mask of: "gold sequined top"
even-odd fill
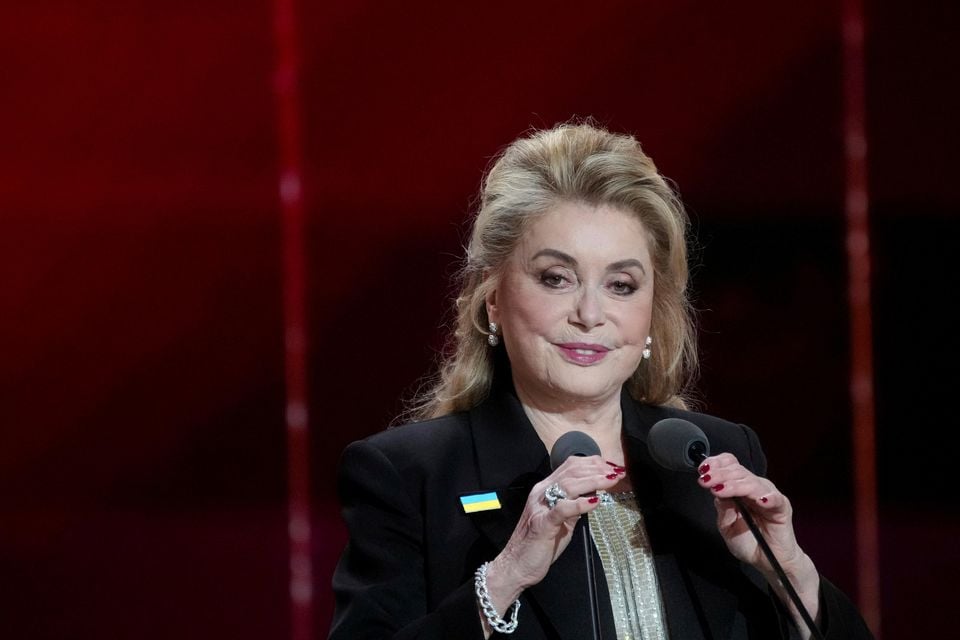
[[[644,525],[643,516],[633,492],[615,493],[598,492],[602,504],[589,515],[590,530],[602,562],[610,596],[618,640],[667,640],[668,636],[651,545]]]

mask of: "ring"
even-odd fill
[[[563,490],[558,483],[553,483],[544,491],[544,498],[549,509],[556,507],[558,500],[567,498],[567,494]]]

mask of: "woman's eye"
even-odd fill
[[[611,283],[610,287],[613,292],[619,295],[629,295],[636,291],[636,287],[631,283],[621,280],[617,280]]]
[[[568,281],[566,277],[560,274],[554,273],[545,273],[541,275],[541,282],[545,285],[552,288],[562,288]]]

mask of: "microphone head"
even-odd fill
[[[670,418],[661,420],[654,424],[649,433],[648,442],[649,451],[656,462],[665,468],[676,471],[690,471],[695,470],[703,459],[709,456],[709,442],[701,429],[691,422],[677,418]]]
[[[557,469],[569,456],[587,456],[600,455],[601,451],[596,442],[588,434],[578,431],[571,431],[562,435],[555,443],[552,448],[550,455],[550,459],[551,469]]]

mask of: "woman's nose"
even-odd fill
[[[605,313],[603,307],[603,302],[599,293],[591,287],[583,287],[580,292],[571,319],[572,323],[588,331],[596,326],[602,325],[605,321]]]

